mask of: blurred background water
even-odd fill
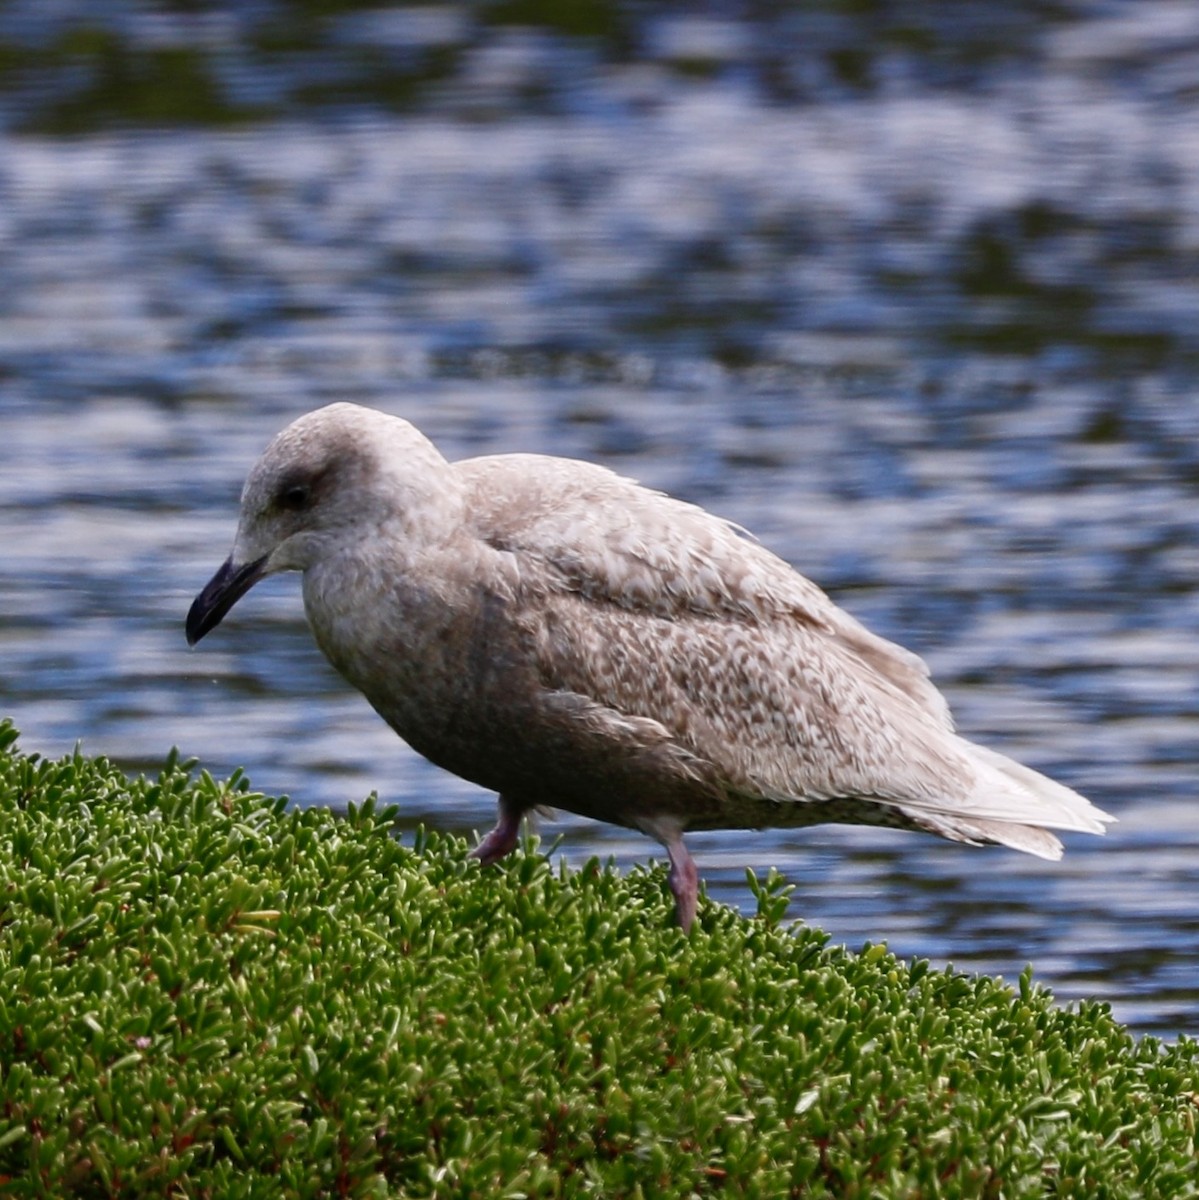
[[[862,828],[706,835],[692,839],[711,896],[750,908],[743,868],[777,866],[798,886],[792,911],[852,946],[886,939],[896,952],[1012,977],[1030,960],[1060,998],[1101,997],[1138,1030],[1171,1035],[1199,1030],[1199,808],[1195,797],[1199,667],[1199,8],[1189,0],[1041,3],[826,0],[800,6],[511,0],[406,7],[295,0],[220,5],[10,0],[0,7],[0,705],[22,728],[24,748],[56,756],[75,745],[152,772],[173,743],[220,775],[244,765],[259,789],[338,808],[374,789],[414,824],[468,831],[490,825],[493,798],[422,763],[326,667],[307,634],[295,577],[268,581],[197,651],[186,650],[181,623],[191,598],[229,551],[241,478],[271,435],[301,411],[341,398],[408,416],[452,456],[525,449],[590,458],[713,509],[750,528],[877,631],[926,655],[966,734],[1054,774],[1121,818],[1106,840],[1072,837],[1062,864]],[[661,853],[645,838],[566,816],[548,826],[569,862],[612,853],[624,866]]]

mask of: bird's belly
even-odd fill
[[[613,740],[574,738],[547,724],[541,711],[521,698],[525,691],[510,679],[498,680],[481,692],[477,676],[468,686],[465,673],[424,663],[406,687],[373,688],[370,680],[353,680],[376,710],[408,745],[440,768],[527,807],[552,807],[609,823],[636,828],[643,817],[670,816],[692,830],[798,828],[825,823],[860,824],[912,829],[915,824],[892,806],[865,796],[822,799],[773,799],[734,788],[701,763],[683,771],[672,756],[673,746],[633,746]]]
[[[774,800],[731,784],[715,766],[663,735],[663,728],[652,721],[655,737],[619,713],[572,694],[547,692],[525,640],[500,601],[485,595],[467,608],[452,611],[427,604],[404,605],[392,594],[389,624],[373,629],[360,613],[339,614],[328,603],[308,608],[316,640],[332,664],[412,748],[439,767],[525,807],[542,806],[562,809],[606,822],[636,827],[643,818],[667,816],[692,829],[797,827],[826,822],[902,824],[895,810],[867,799]]]
[[[829,823],[874,826],[909,830],[920,829],[920,825],[891,804],[866,797],[840,797],[829,799],[776,800],[764,797],[738,795],[729,797],[719,811],[710,817],[701,814],[687,825],[692,830],[735,829],[800,828]]]

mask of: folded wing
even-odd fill
[[[1107,817],[1082,797],[1030,769],[956,736],[946,704],[920,658],[872,633],[833,603],[824,592],[730,523],[591,464],[526,455],[471,459],[454,467],[467,490],[478,536],[496,550],[511,556],[522,584],[541,675],[547,689],[580,695],[621,715],[657,721],[690,753],[715,765],[732,790],[794,805],[849,797],[876,802],[913,824],[954,840],[1004,843],[1047,858],[1060,856],[1060,842],[1040,826],[1100,832]]]

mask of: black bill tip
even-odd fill
[[[234,605],[264,574],[266,556],[249,563],[236,566],[231,559],[226,560],[196,598],[189,611],[186,621],[186,637],[189,645],[194,645],[219,624]]]

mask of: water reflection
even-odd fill
[[[886,938],[898,952],[1014,976],[1030,959],[1061,996],[1103,996],[1140,1029],[1195,1032],[1197,1003],[1195,719],[1198,712],[1199,244],[1196,94],[1178,82],[1196,31],[1190,5],[1142,5],[1136,35],[1105,14],[1041,20],[1020,5],[1004,17],[1015,53],[978,18],[940,24],[921,4],[871,38],[856,17],[777,16],[750,22],[615,10],[583,39],[545,19],[534,30],[455,8],[303,18],[294,44],[275,53],[251,18],[158,13],[157,46],[201,28],[212,102],[237,110],[236,127],[131,132],[94,91],[55,90],[71,59],[142,53],[114,5],[105,42],[64,47],[36,4],[5,6],[0,42],[45,48],[0,94],[0,524],[0,689],[30,748],[58,754],[83,743],[135,769],[153,769],[173,742],[220,774],[244,764],[258,787],[339,808],[376,788],[414,823],[469,830],[491,822],[491,799],[416,760],[323,663],[304,626],[294,579],[267,582],[195,653],[184,649],[181,621],[192,596],[227,552],[243,473],[272,434],[301,410],[343,398],[405,414],[454,455],[532,449],[591,458],[715,509],[750,528],[877,630],[927,655],[967,734],[1059,776],[1122,818],[1105,842],[1074,837],[1060,865],[868,830],[703,835],[694,847],[712,895],[744,905],[743,868],[780,866],[798,885],[793,911],[851,944]],[[564,817],[562,854],[642,862],[656,847],[624,832]],[[64,127],[67,95],[85,135],[60,140],[27,132]]]

